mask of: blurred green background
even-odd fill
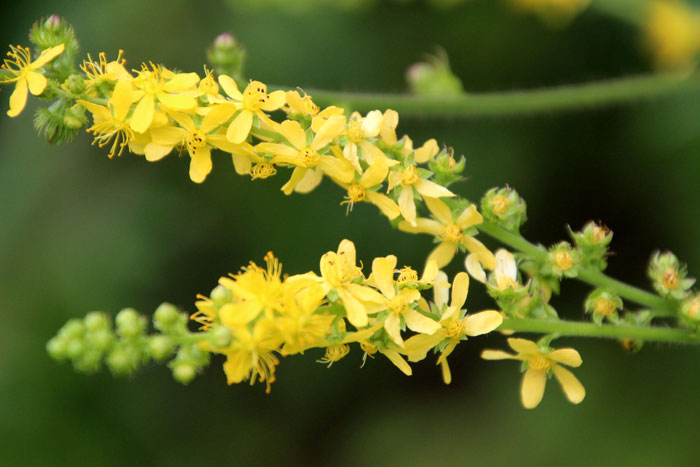
[[[616,465],[697,465],[696,429],[700,413],[698,348],[647,344],[638,355],[626,355],[614,341],[560,340],[581,350],[585,365],[575,371],[588,391],[581,406],[570,406],[553,380],[539,408],[528,412],[520,406],[518,364],[480,361],[480,349],[505,347],[502,335],[472,339],[452,355],[453,384],[445,387],[432,357],[414,367],[414,377],[405,377],[384,359],[371,360],[360,370],[361,352],[355,351],[329,369],[315,362],[321,352],[282,360],[271,395],[260,385],[227,387],[219,358],[188,387],[174,383],[167,368],[152,365],[129,379],[113,379],[106,370],[95,376],[80,375],[48,358],[43,346],[66,320],[93,310],[115,311],[130,305],[149,315],[162,300],[192,310],[196,293],[208,293],[220,277],[273,250],[290,274],[318,268],[318,258],[344,238],[352,238],[365,265],[376,255],[397,254],[400,263],[419,267],[432,246],[429,238],[393,231],[371,205],[361,205],[346,217],[339,189],[327,182],[310,195],[286,197],[278,190],[287,175],[256,182],[235,175],[227,156],[215,155],[215,170],[202,186],[188,181],[187,162],[172,155],[155,165],[128,154],[111,161],[82,133],[74,144],[48,146],[32,131],[33,100],[18,119],[5,117],[11,88],[3,87],[0,104],[0,465],[427,465]],[[516,89],[572,83],[652,71],[636,28],[588,10],[563,30],[550,30],[534,17],[515,13],[499,2],[477,0],[443,8],[421,2],[296,2],[291,10],[278,1],[125,0],[116,2],[36,1],[0,7],[0,44],[25,44],[29,26],[41,16],[59,13],[75,26],[83,53],[104,51],[113,58],[121,47],[133,69],[146,59],[201,74],[205,47],[222,31],[231,31],[248,49],[247,75],[271,84],[354,91],[403,92],[405,68],[439,46],[447,50],[453,68],[470,92]],[[511,184],[527,199],[530,219],[523,230],[527,238],[549,244],[566,237],[565,225],[578,228],[590,219],[601,220],[615,231],[609,273],[646,288],[645,265],[653,249],[670,249],[690,265],[690,275],[700,274],[700,95],[687,94],[610,108],[510,118],[402,118],[398,129],[419,143],[432,136],[466,156],[468,180],[455,189],[476,201],[487,188]],[[567,319],[584,319],[581,301],[588,289],[568,281],[554,304]],[[481,288],[474,286],[467,305],[472,312],[492,306]]]

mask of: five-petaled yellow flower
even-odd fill
[[[538,406],[543,396],[547,379],[551,371],[559,382],[568,400],[576,405],[585,398],[585,389],[575,376],[571,372],[560,365],[561,364],[573,367],[581,366],[582,360],[578,352],[572,348],[563,348],[544,353],[536,343],[525,339],[517,338],[508,338],[508,344],[518,354],[514,355],[500,350],[484,350],[481,355],[483,359],[490,360],[513,359],[524,361],[527,367],[523,376],[521,387],[521,399],[524,407],[529,409]]]
[[[5,59],[1,68],[9,72],[12,76],[8,78],[1,78],[0,82],[16,82],[15,89],[10,97],[10,108],[7,113],[8,116],[13,117],[19,115],[25,106],[28,92],[37,96],[42,94],[47,85],[47,79],[38,70],[62,53],[65,48],[64,43],[60,45],[43,50],[38,58],[32,63],[31,58],[30,49],[28,48],[10,46],[11,51],[6,54],[11,58]]]

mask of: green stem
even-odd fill
[[[700,89],[700,73],[689,74],[677,73],[662,73],[646,76],[626,77],[597,82],[529,90],[466,94],[459,96],[421,96],[402,94],[384,94],[341,92],[309,89],[309,93],[319,105],[341,104],[360,111],[391,108],[403,115],[438,116],[491,116],[525,114],[551,112],[625,103]]]
[[[578,274],[576,279],[597,287],[605,288],[624,298],[654,310],[655,316],[675,316],[675,308],[673,303],[659,296],[612,278],[596,270],[578,265],[577,270]],[[494,223],[485,222],[478,226],[479,230],[505,244],[540,261],[546,260],[547,252],[543,247],[532,244],[519,234],[509,231]]]
[[[617,339],[626,338],[640,339],[646,341],[670,342],[694,344],[700,344],[700,337],[686,330],[669,328],[633,326],[599,325],[593,323],[558,320],[518,319],[506,318],[498,329],[547,334],[557,334],[561,336],[597,337]]]

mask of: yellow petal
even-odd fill
[[[520,338],[509,338],[508,341],[509,346],[519,354],[533,356],[541,355],[538,346],[532,341]]]
[[[14,117],[20,114],[26,104],[28,92],[28,87],[26,79],[19,79],[16,83],[15,88],[12,94],[11,94],[9,103],[11,108],[7,112],[7,116]]]
[[[241,175],[245,175],[249,174],[252,166],[252,162],[250,158],[240,154],[232,153],[232,159],[234,167],[237,174]]]
[[[420,178],[414,185],[416,189],[421,195],[434,198],[445,197],[451,197],[456,195],[450,191],[450,190],[438,184],[431,181]]]
[[[381,212],[391,220],[395,219],[397,217],[401,214],[400,210],[397,204],[390,198],[385,195],[374,192],[367,192],[366,195],[367,201],[368,201],[374,204],[379,208]]]
[[[178,93],[192,88],[198,83],[200,79],[197,73],[192,72],[190,73],[184,73],[175,75],[173,78],[166,82],[163,88],[166,92],[173,93]]]
[[[133,130],[140,133],[144,133],[148,128],[153,120],[155,103],[152,95],[146,93],[137,105],[131,118],[130,125]]]
[[[253,113],[244,109],[236,116],[229,126],[227,130],[226,136],[229,141],[234,143],[239,144],[246,140],[251,129],[253,121]]]
[[[47,80],[42,74],[34,72],[29,72],[26,74],[26,78],[28,85],[29,90],[33,95],[37,96],[42,94],[47,84]]]
[[[130,81],[120,80],[116,84],[112,95],[109,101],[112,106],[115,120],[122,122],[124,122],[136,97],[132,90],[132,84]]]
[[[230,119],[237,109],[232,105],[218,105],[216,106],[210,107],[210,111],[205,115],[200,126],[200,131],[206,133],[210,132]]]
[[[360,328],[366,326],[368,322],[367,314],[365,309],[361,302],[358,300],[351,294],[339,287],[337,291],[340,299],[346,310],[347,318],[350,323],[357,328]]]
[[[384,113],[383,118],[383,122],[380,131],[380,135],[383,141],[389,145],[393,145],[397,142],[396,137],[395,129],[397,128],[399,120],[399,115],[396,111],[391,109],[387,109]]]
[[[346,119],[344,115],[339,116],[334,116],[328,119],[319,129],[315,136],[312,144],[312,148],[318,151],[331,143],[345,127]]]
[[[163,145],[151,142],[146,145],[144,149],[144,153],[146,158],[149,162],[153,162],[157,161],[161,159],[167,155],[172,151],[173,147],[172,145]]]
[[[392,298],[395,296],[394,283],[393,277],[397,262],[397,258],[393,254],[385,257],[379,257],[374,259],[372,265],[372,277],[374,281],[374,285],[388,298]]]
[[[405,221],[400,222],[398,226],[400,230],[411,233],[426,233],[434,236],[438,236],[444,231],[444,225],[432,219],[422,218],[417,218],[415,226]]]
[[[493,310],[487,310],[472,315],[468,315],[464,320],[464,329],[466,334],[470,336],[476,336],[488,333],[499,327],[503,323],[503,318],[500,312]]]
[[[63,52],[65,48],[65,44],[60,44],[60,45],[43,50],[39,57],[35,61],[31,63],[29,68],[32,70],[35,70],[44,66],[44,65],[52,60]]]
[[[494,256],[483,243],[468,235],[463,235],[461,241],[462,245],[464,245],[469,252],[476,254],[479,261],[485,268],[492,270],[498,265]]]
[[[385,299],[380,293],[369,287],[358,284],[350,283],[345,286],[346,290],[359,300],[365,303],[370,304],[380,304],[384,308]]]
[[[223,89],[226,94],[230,97],[238,101],[242,101],[243,97],[237,86],[236,82],[230,77],[226,75],[220,75],[218,79],[219,83]]]
[[[465,262],[465,267],[467,271],[473,278],[482,283],[485,283],[486,279],[486,274],[479,261],[477,255],[473,254],[466,255]]]
[[[336,157],[323,155],[321,156],[318,164],[318,168],[332,178],[346,184],[350,183],[354,177],[354,170],[350,163],[343,159],[340,159]]]
[[[353,242],[347,239],[343,239],[340,243],[337,250],[337,254],[345,264],[354,265],[356,264],[356,250],[355,246]]]
[[[386,318],[384,324],[384,328],[386,332],[393,341],[400,347],[404,347],[404,342],[400,334],[400,319],[398,315],[394,313],[390,313]]]
[[[434,260],[437,264],[438,268],[442,268],[449,264],[452,260],[457,250],[457,244],[450,242],[442,242],[431,252],[427,260],[428,261]]]
[[[384,159],[377,159],[365,172],[362,176],[359,182],[364,188],[371,188],[383,182],[387,177],[389,168]]]
[[[399,369],[408,376],[412,376],[412,370],[409,365],[398,352],[393,350],[388,349],[379,351],[385,356]]]
[[[403,315],[408,328],[415,332],[429,335],[434,333],[441,328],[440,323],[430,318],[425,316],[413,309],[408,309]]]
[[[372,165],[376,159],[383,159],[386,164],[390,167],[399,164],[399,161],[388,159],[384,152],[372,143],[365,141],[359,143],[362,154],[362,159],[370,165]]]
[[[438,274],[439,269],[436,262],[432,261],[427,261],[424,271],[419,281],[419,282],[424,283],[429,283],[435,280]]]
[[[279,125],[279,130],[286,139],[298,150],[302,150],[307,146],[306,141],[306,134],[298,121],[286,120]]]
[[[182,94],[171,94],[161,93],[157,95],[160,103],[172,109],[178,110],[189,111],[194,110],[197,106],[197,101],[192,97]]]
[[[416,208],[414,199],[413,194],[413,187],[409,185],[402,187],[399,197],[399,203],[398,203],[401,214],[407,222],[414,226],[416,225]]]
[[[529,368],[525,373],[522,380],[521,391],[521,399],[524,407],[529,409],[534,408],[539,404],[542,399],[544,393],[546,381],[546,372],[535,370]]]
[[[304,176],[295,187],[295,192],[303,194],[307,193],[311,191],[317,187],[322,181],[323,173],[319,170],[310,169],[306,171]]]
[[[227,377],[227,382],[229,385],[239,383],[245,379],[247,379],[250,373],[253,362],[253,356],[250,351],[240,350],[236,352],[227,354],[227,359],[223,365],[223,369]]]
[[[481,358],[487,360],[495,360],[510,359],[514,359],[515,357],[508,353],[501,350],[483,350],[481,354]]]
[[[449,225],[453,223],[451,209],[443,202],[436,198],[426,197],[424,199],[428,208],[438,221],[445,225]]]
[[[426,357],[428,351],[437,345],[441,340],[445,338],[445,333],[439,329],[437,332],[431,335],[425,334],[419,334],[411,337],[404,342],[404,348],[402,351],[407,357],[409,361],[414,362],[422,360]]]
[[[558,365],[553,365],[552,370],[556,378],[560,384],[566,396],[571,403],[578,404],[585,398],[585,389],[578,379],[568,370]]]
[[[366,117],[362,121],[362,127],[364,131],[364,137],[370,137],[372,138],[378,135],[381,128],[383,117],[382,113],[378,110],[374,110],[369,112]]]
[[[454,277],[451,293],[451,298],[450,307],[458,309],[462,309],[467,298],[469,285],[469,276],[464,272],[460,272]]]
[[[448,385],[451,383],[452,379],[451,373],[447,359],[444,359],[440,361],[440,362],[442,373],[444,383]]]
[[[433,300],[438,307],[441,307],[448,304],[450,284],[449,285],[447,274],[443,271],[439,271],[436,275],[436,282],[433,288]],[[429,263],[436,264],[435,261],[429,261]]]
[[[273,111],[278,109],[284,105],[286,100],[285,96],[285,92],[281,90],[272,92],[268,95],[268,99],[265,104],[261,105],[261,109],[267,111]]]
[[[305,175],[308,169],[303,167],[296,167],[293,171],[291,176],[289,180],[281,187],[281,191],[283,191],[286,195],[290,195],[295,189],[297,185]]]
[[[191,180],[197,183],[202,183],[205,179],[212,169],[212,163],[210,149],[208,146],[204,146],[197,149],[191,156],[190,168],[189,173]]]
[[[476,208],[476,206],[472,204],[466,209],[461,213],[459,217],[455,223],[463,230],[475,225],[479,224],[483,222],[483,218]]]
[[[578,367],[582,364],[582,360],[579,353],[575,349],[571,348],[561,348],[563,349],[558,349],[551,352],[545,356],[555,362],[563,364],[569,366],[574,367]]]
[[[181,128],[170,126],[163,126],[165,127],[152,128],[149,132],[151,139],[154,143],[162,145],[173,146],[181,142],[186,135],[186,131]]]
[[[414,162],[421,164],[427,162],[431,157],[439,152],[439,148],[437,143],[435,139],[430,139],[420,148],[416,149],[414,153]]]

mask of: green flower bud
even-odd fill
[[[76,370],[80,372],[87,373],[93,373],[100,369],[102,357],[103,353],[97,350],[91,349],[85,352],[78,358],[74,360],[73,365]]]
[[[446,96],[460,95],[464,93],[462,82],[450,69],[448,57],[444,50],[440,49],[436,55],[428,56],[426,61],[413,64],[407,69],[406,78],[410,92],[417,95]]]
[[[107,357],[106,362],[112,373],[117,376],[130,374],[139,367],[140,359],[140,354],[135,348],[125,343],[120,343],[111,351]]]
[[[700,295],[694,294],[683,301],[680,310],[680,318],[685,325],[693,329],[700,329]]]
[[[516,191],[509,187],[503,188],[492,188],[485,194],[481,201],[481,211],[484,219],[488,221],[497,222],[507,229],[517,232],[526,219],[526,205],[524,200],[520,197]]]
[[[597,289],[590,293],[585,302],[584,306],[587,313],[591,313],[593,321],[598,325],[602,325],[604,319],[614,323],[619,323],[618,310],[623,309],[623,302],[619,296],[603,289]]]
[[[561,278],[562,276],[571,278],[577,276],[576,266],[580,261],[578,252],[572,249],[571,245],[567,242],[561,242],[550,249],[547,261],[547,269],[555,276]]]
[[[67,342],[65,339],[58,336],[51,338],[46,345],[46,349],[51,358],[58,360],[62,360],[67,358]]]
[[[75,318],[69,320],[59,331],[59,336],[68,339],[74,339],[72,338],[82,339],[86,331],[86,328],[84,324],[81,320]]]
[[[451,184],[464,179],[461,175],[465,167],[466,161],[462,156],[458,162],[454,156],[454,149],[448,146],[448,148],[441,150],[435,157],[431,158],[428,164],[429,168],[435,175],[434,181],[443,186],[447,187]]]
[[[176,362],[170,366],[174,379],[179,382],[186,385],[193,380],[196,375],[196,369],[194,365],[188,363],[182,362]]]
[[[231,291],[222,285],[218,285],[211,291],[210,296],[211,300],[218,305],[222,305],[231,301],[233,296]]]
[[[208,340],[212,346],[219,348],[228,346],[231,342],[232,338],[232,334],[230,330],[223,326],[216,326],[209,330],[208,335]]]
[[[153,319],[155,328],[164,332],[168,329],[171,329],[181,321],[181,314],[175,306],[169,303],[162,303],[155,311]]]
[[[670,252],[663,253],[655,252],[652,256],[649,266],[648,274],[652,281],[654,289],[663,297],[678,299],[683,299],[688,295],[688,291],[695,282],[695,278],[687,278],[687,271],[686,266],[681,264],[676,256]]]
[[[84,94],[87,89],[85,82],[82,76],[77,74],[72,74],[63,82],[63,87],[70,92],[74,94],[79,95]]]
[[[150,338],[148,344],[148,350],[153,358],[158,361],[161,361],[168,357],[172,354],[174,348],[174,344],[171,338],[165,335],[157,335]]]
[[[72,338],[67,341],[66,348],[66,355],[71,359],[76,359],[81,356],[81,355],[85,350],[85,346],[83,340],[80,338]]]
[[[569,229],[569,233],[578,249],[580,253],[581,263],[585,265],[590,266],[600,271],[604,270],[607,266],[606,257],[608,253],[608,247],[612,239],[613,233],[605,226],[601,224],[597,224],[591,221],[585,225],[581,231],[575,232]]]
[[[204,367],[208,364],[209,360],[209,353],[199,348],[198,344],[190,344],[186,345],[183,345],[178,352],[176,359],[179,361],[184,361],[192,364],[198,368]]]
[[[111,346],[114,341],[115,337],[110,329],[99,329],[94,332],[89,333],[87,337],[87,342],[90,347],[95,349],[101,352],[107,351]]]
[[[207,51],[207,59],[212,65],[217,75],[223,74],[231,76],[240,84],[244,84],[244,71],[245,57],[246,53],[244,47],[235,40],[234,36],[228,33],[221,33],[214,41],[212,45]]]
[[[133,338],[142,335],[146,327],[146,320],[142,317],[132,308],[125,308],[118,313],[115,318],[115,321],[119,335],[125,338]]]
[[[110,329],[110,321],[106,314],[102,312],[90,312],[84,317],[83,322],[88,332],[93,333],[102,330],[106,330]]]

